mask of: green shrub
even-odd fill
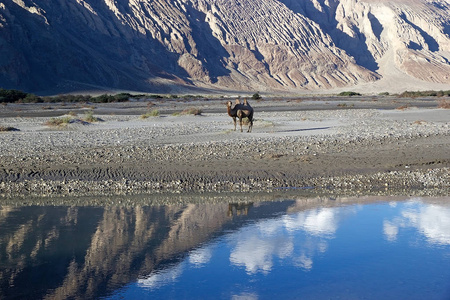
[[[89,102],[102,103],[121,102],[125,102],[130,100],[130,98],[141,98],[146,95],[132,95],[128,93],[120,93],[115,95],[111,95],[105,94],[99,96],[93,97],[89,95],[66,95],[66,94],[54,96],[40,97],[33,94],[27,93],[20,91],[16,90],[12,90],[0,89],[0,103],[10,103],[14,102],[29,103],[39,103],[44,102],[48,103],[65,102],[73,103],[74,102]]]
[[[154,94],[155,95],[149,95],[148,98],[159,99],[163,99],[164,97],[163,96]]]
[[[262,98],[259,93],[255,93],[252,95],[252,99],[254,100],[258,100]]]
[[[20,100],[19,101],[23,103],[40,103],[44,102],[42,98],[33,94],[27,94],[26,97]]]
[[[70,103],[83,102],[87,102],[91,101],[92,97],[88,95],[56,95],[58,96],[47,97],[43,97],[43,101],[47,103],[67,102]]]
[[[25,98],[28,94],[24,92],[17,90],[8,90],[1,88],[0,91],[0,102],[10,103],[15,102],[16,102]]]
[[[361,94],[356,92],[350,91],[345,91],[340,93],[339,92],[338,96],[361,96]]]
[[[125,102],[129,101],[130,98],[134,98],[133,97],[131,94],[127,93],[121,93],[114,96],[114,101],[119,102]]]
[[[112,95],[104,94],[94,97],[90,98],[90,102],[97,103],[105,103],[124,102],[129,101],[130,98],[132,98],[132,95],[128,93],[119,93],[121,94]]]
[[[410,98],[423,97],[437,97],[450,96],[450,90],[444,91],[440,90],[442,91],[406,91],[400,94],[399,97],[406,97]]]
[[[184,95],[183,98],[188,100],[195,99],[203,99],[204,97],[200,95],[196,95],[186,94],[188,95]]]
[[[110,95],[104,94],[99,96],[91,98],[91,102],[100,103],[105,103],[112,102],[112,98],[113,100],[114,98],[115,97]]]

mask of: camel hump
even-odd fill
[[[253,109],[252,106],[249,105],[247,101],[247,104],[243,103],[239,104],[236,104],[235,107],[239,109]]]
[[[244,108],[249,110],[253,110],[253,109],[250,105],[246,99],[244,99],[244,103],[243,104]]]
[[[235,105],[241,104],[240,99],[236,99],[235,101]]]

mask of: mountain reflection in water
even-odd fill
[[[411,299],[449,299],[450,292],[450,198],[432,200],[414,199],[387,202],[377,201],[289,200],[274,202],[169,205],[165,206],[105,207],[0,207],[0,299],[66,299],[119,298],[226,299],[243,297],[252,299],[287,298],[318,299],[322,298]]]

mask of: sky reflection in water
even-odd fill
[[[76,206],[0,206],[0,299],[268,299],[450,299],[450,197],[437,199],[407,199],[403,201],[382,202],[375,199],[310,199],[228,204],[228,202],[158,206],[106,206],[102,207]]]
[[[190,252],[179,262],[145,276],[116,293],[112,298],[124,297],[128,298],[141,297],[203,299],[207,298],[240,299],[290,299],[294,298],[307,299],[450,299],[450,204],[427,204],[415,198],[409,201],[308,209],[304,211],[292,212],[267,219],[253,220],[236,230],[228,233]]]

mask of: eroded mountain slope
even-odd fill
[[[310,0],[306,1],[284,0],[149,0],[103,1],[83,0],[70,1],[24,0],[5,0],[0,5],[0,87],[33,91],[72,91],[103,88],[155,92],[172,92],[184,87],[193,87],[234,90],[285,91],[313,90],[346,87],[389,79],[393,73],[399,78],[414,79],[416,88],[426,87],[428,83],[450,84],[450,3],[443,0],[391,0]]]

